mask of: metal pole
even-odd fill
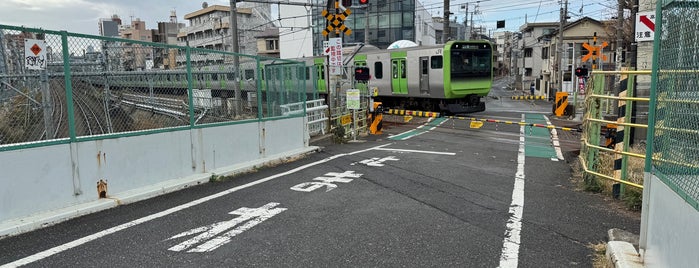
[[[364,39],[364,44],[367,45],[369,44],[369,19],[369,5],[368,3],[365,7],[365,20]]]
[[[240,115],[241,111],[240,102],[241,98],[240,85],[239,63],[239,55],[238,57],[239,49],[238,31],[237,18],[237,5],[236,7],[237,0],[230,0],[230,14],[229,18],[232,41],[232,52],[237,53],[233,55],[233,69],[235,72],[234,76],[236,81],[233,83],[234,93],[234,106],[235,116]]]
[[[620,71],[621,70],[622,54],[622,49],[624,40],[623,35],[624,6],[625,0],[618,0],[617,21],[616,38],[617,36],[616,45],[615,70]],[[621,78],[621,74],[615,74],[613,83],[618,86],[618,91],[622,90],[621,89],[620,84]]]
[[[40,77],[41,83],[42,99],[42,103],[44,124],[46,135],[46,140],[53,138],[52,134],[54,127],[52,118],[53,114],[53,107],[51,102],[51,98],[49,84],[48,73],[46,69],[42,69]]]
[[[558,63],[559,71],[558,88],[557,92],[563,91],[563,53],[564,49],[563,44],[564,35],[563,34],[563,30],[567,16],[567,6],[568,2],[565,0],[564,2],[564,6],[561,10],[560,14],[559,27],[558,47],[559,57]]]
[[[448,41],[450,32],[450,26],[449,21],[450,9],[449,11],[450,1],[448,0],[444,0],[444,17],[443,26],[442,43],[446,43]]]

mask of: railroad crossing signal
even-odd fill
[[[351,13],[350,9],[340,5],[339,1],[335,1],[335,6],[336,10],[340,9],[344,12],[337,14],[329,14],[328,10],[323,10],[321,14],[324,17],[330,22],[328,26],[322,31],[322,35],[327,36],[331,31],[335,30],[336,34],[343,32],[347,35],[351,35],[352,31],[351,29],[343,24],[343,22]]]
[[[602,52],[603,48],[608,46],[608,45],[607,41],[603,42],[601,46],[597,46],[596,43],[597,37],[595,32],[595,36],[593,38],[594,42],[593,45],[591,45],[587,43],[583,43],[583,47],[588,50],[588,54],[582,57],[582,61],[596,60],[598,57],[604,61],[608,60],[607,59],[606,54],[605,56]]]

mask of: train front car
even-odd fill
[[[486,41],[451,41],[444,45],[444,62],[443,66],[444,80],[444,93],[445,99],[439,104],[440,110],[454,114],[477,112],[485,110],[485,102],[481,101],[481,98],[486,97],[491,89],[493,79],[492,58],[492,47],[490,43]]]

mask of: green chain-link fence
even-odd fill
[[[306,89],[306,66],[300,62],[162,44],[38,29],[0,25],[0,151],[78,140],[143,134],[155,131],[164,131],[248,120],[257,120],[282,116],[280,105],[304,101],[307,95],[318,95],[313,89]],[[45,59],[25,55],[25,43],[40,39],[45,45]],[[44,70],[29,70],[25,65],[27,60],[44,60]]]
[[[654,112],[654,121],[648,124],[655,127],[649,130],[652,144],[652,161],[647,157],[646,170],[652,172],[699,211],[699,30],[696,19],[699,14],[699,1],[675,1],[665,0],[659,2],[656,23],[652,102],[651,116]]]

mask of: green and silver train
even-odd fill
[[[492,57],[493,53],[491,44],[486,41],[450,41],[443,45],[414,47],[406,48],[383,50],[359,54],[355,58],[355,65],[363,65],[369,67],[371,74],[370,87],[378,87],[378,95],[374,99],[383,103],[384,107],[446,112],[451,114],[485,111],[485,103],[480,99],[486,97],[491,89],[493,77]]]
[[[453,114],[484,111],[486,106],[482,98],[487,96],[492,86],[493,72],[492,58],[493,54],[491,43],[487,41],[450,41],[445,44],[382,50],[376,49],[357,53],[352,60],[352,66],[357,67],[364,66],[370,69],[371,78],[368,84],[357,83],[356,87],[363,91],[375,88],[379,90],[374,99],[383,103],[384,107],[417,110],[445,112]],[[110,85],[118,87],[163,89],[176,94],[185,93],[188,85],[186,72],[182,70],[164,70],[166,71],[146,72],[137,76],[127,75],[111,77]],[[289,90],[296,90],[297,80],[305,80],[306,91],[308,98],[322,97],[327,96],[329,76],[325,56],[293,59],[305,63],[305,70],[296,71],[294,75],[283,75],[283,79],[289,79]],[[201,67],[194,67],[192,71],[192,87],[200,89],[212,89],[218,95],[228,96],[225,92],[231,90],[235,76],[231,65],[213,65]],[[272,65],[285,64],[282,59],[279,63],[272,61],[264,62],[256,68],[251,64],[237,68],[240,72],[240,87],[242,91],[257,92],[259,86],[263,95],[267,93],[266,77],[271,75]]]

